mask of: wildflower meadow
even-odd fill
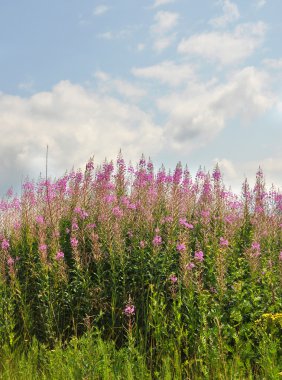
[[[7,379],[209,379],[280,379],[282,367],[282,194],[273,187],[267,190],[261,168],[257,173],[254,187],[250,187],[247,180],[243,183],[241,195],[235,194],[225,186],[218,166],[210,173],[199,169],[194,178],[180,162],[172,173],[163,167],[156,171],[152,162],[142,157],[135,166],[126,164],[120,153],[115,163],[106,161],[99,166],[91,159],[84,170],[71,171],[58,179],[40,178],[36,181],[25,180],[19,197],[10,189],[0,203],[0,379]]]

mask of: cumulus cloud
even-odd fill
[[[158,11],[154,18],[155,22],[153,26],[152,25],[152,30],[154,33],[161,34],[165,33],[169,31],[177,25],[179,17],[179,14],[177,13],[165,11]]]
[[[228,0],[221,0],[218,4],[222,7],[223,13],[221,16],[214,18],[210,20],[210,24],[215,27],[224,27],[230,23],[235,21],[239,19],[240,15],[238,8],[236,4]]]
[[[93,12],[93,13],[95,16],[99,16],[103,14],[104,14],[110,10],[110,7],[109,7],[105,5],[100,5],[96,6]]]
[[[173,42],[175,40],[176,34],[171,31],[177,26],[179,18],[179,13],[164,11],[160,11],[156,13],[154,19],[154,23],[151,28],[151,33],[153,36],[153,47],[158,53],[169,47]]]
[[[67,81],[61,81],[51,91],[38,93],[28,98],[24,98],[4,94],[0,94],[0,123],[1,127],[0,154],[1,165],[0,170],[1,179],[8,188],[10,184],[18,183],[19,179],[29,173],[33,177],[44,171],[44,161],[47,144],[49,148],[49,168],[51,174],[60,175],[73,166],[78,167],[82,166],[89,157],[94,155],[96,161],[101,162],[105,157],[113,159],[121,148],[128,159],[138,159],[144,150],[146,155],[158,152],[162,144],[162,131],[152,120],[150,116],[135,106],[106,95],[97,94]]]
[[[100,88],[98,89],[104,93],[110,93],[115,92],[120,95],[124,97],[129,101],[137,102],[137,101],[146,95],[146,91],[144,89],[125,80],[113,78],[108,74],[102,71],[96,71],[94,76],[99,82]]]
[[[264,65],[268,67],[268,68],[275,69],[282,69],[282,58],[277,58],[279,59],[264,59],[263,61]]]
[[[190,64],[177,64],[172,61],[165,61],[158,64],[151,66],[140,68],[133,68],[132,71],[133,75],[137,76],[137,77],[155,80],[159,82],[173,87],[185,84],[189,81],[194,80],[196,75],[194,70],[194,66]]]
[[[174,0],[155,0],[153,6],[154,8],[157,7],[171,3],[173,3],[176,1]]]
[[[216,158],[212,161],[214,161],[214,164],[218,164],[220,169],[227,180],[231,180],[235,179],[238,175],[237,169],[235,168],[234,164],[231,160],[224,158],[220,159]]]
[[[195,34],[181,41],[178,46],[178,52],[187,56],[197,56],[205,58],[211,61],[219,62],[223,65],[228,65],[242,61],[254,53],[254,52],[261,44],[266,31],[266,25],[262,22],[255,23],[239,24],[233,32],[225,32],[221,33],[217,32],[211,32]]]
[[[241,193],[242,185],[246,177],[251,187],[254,186],[256,178],[256,173],[259,167],[262,169],[264,176],[267,190],[268,188],[269,190],[273,183],[276,188],[280,187],[280,190],[282,190],[282,182],[281,178],[282,164],[282,157],[276,157],[267,157],[262,159],[258,159],[248,160],[243,163],[237,160],[232,160],[224,158],[220,159],[217,158],[213,160],[214,164],[218,163],[219,166],[224,178],[224,182],[227,186],[231,186],[233,191],[239,194]]]
[[[216,81],[211,81],[206,83],[196,82],[191,84],[183,91],[171,93],[160,98],[157,102],[158,109],[168,115],[168,120],[165,131],[165,136],[170,136],[170,140],[175,149],[182,149],[189,144],[194,148],[205,144],[217,135],[227,125],[227,121],[237,118],[241,121],[249,121],[254,119],[275,105],[275,101],[274,97],[269,90],[269,78],[267,74],[252,67],[247,67],[235,73],[234,73],[226,83],[219,83]]]
[[[265,6],[266,2],[266,0],[256,0],[256,4],[257,8],[261,8]]]

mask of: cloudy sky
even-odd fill
[[[121,148],[126,161],[137,160],[142,153],[151,157],[157,167],[164,163],[167,168],[173,168],[178,161],[186,162],[193,173],[201,166],[211,171],[217,161],[223,170],[225,182],[239,189],[246,175],[251,180],[260,164],[264,171],[267,183],[282,187],[282,50],[281,46],[282,24],[282,0],[121,0],[117,1],[73,0],[0,1],[0,164],[0,193],[12,185],[17,188],[27,175],[34,179],[45,172],[46,145],[50,146],[48,167],[50,175],[60,176],[73,167],[83,167],[89,157],[93,155],[97,164],[108,158],[115,158]]]

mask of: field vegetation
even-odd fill
[[[244,182],[240,196],[225,188],[218,165],[211,174],[199,169],[195,178],[179,163],[173,172],[167,172],[164,167],[155,172],[152,162],[142,157],[135,167],[126,164],[120,154],[115,164],[106,161],[99,167],[90,159],[84,171],[72,171],[58,179],[40,178],[37,182],[26,180],[19,198],[10,189],[0,203],[0,379],[7,379],[209,379],[279,379],[282,365],[282,194],[273,188],[266,190],[262,170],[258,170],[254,188]]]

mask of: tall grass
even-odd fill
[[[180,162],[172,174],[163,168],[156,172],[151,162],[142,157],[136,167],[127,166],[120,154],[114,167],[112,161],[96,167],[91,159],[87,164],[85,172],[73,171],[56,180],[48,178],[24,182],[21,198],[14,196],[11,189],[1,202],[0,263],[0,373],[3,379],[195,379],[277,379],[282,368],[281,324],[282,298],[282,194],[273,189],[266,191],[262,170],[258,171],[254,188],[244,182],[241,197],[225,189],[218,166],[211,174],[199,170],[193,180],[187,167],[183,169]]]

